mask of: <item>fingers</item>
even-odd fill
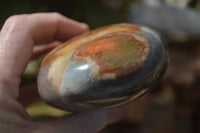
[[[65,39],[81,33],[88,29],[87,25],[72,20],[64,17],[56,13],[40,13],[38,14],[13,16],[6,21],[1,31],[0,36],[0,88],[12,88],[11,92],[9,92],[15,99],[18,95],[18,91],[17,89],[20,82],[20,77],[24,70],[27,64],[31,57],[33,49],[33,45],[35,44],[48,43],[55,40],[63,40]],[[8,89],[3,90],[8,91]]]
[[[47,45],[40,45],[34,46],[33,51],[32,57],[30,58],[35,59],[47,53],[53,49],[54,48],[61,44],[61,42],[57,41],[54,42]]]
[[[41,43],[45,43],[50,42],[56,40],[62,40],[66,41],[67,39],[83,32],[89,29],[87,25],[82,23],[80,23],[70,19],[67,19],[63,16],[57,13],[53,13],[49,14],[40,13],[38,14],[33,14],[28,17],[28,22],[31,29],[32,36],[35,41],[34,41],[36,44]]]
[[[102,110],[98,110],[87,113],[78,114],[74,114],[66,117],[59,120],[55,120],[43,123],[39,123],[38,126],[37,130],[40,131],[51,133],[67,133],[65,132],[74,133],[96,133],[102,129],[109,124],[119,121],[122,117],[122,112],[121,108],[113,108],[115,109]]]

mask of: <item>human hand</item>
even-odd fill
[[[56,46],[57,44],[51,42],[58,41],[62,41],[88,30],[87,25],[74,21],[63,16],[57,13],[37,13],[39,14],[21,15],[13,16],[8,19],[5,23],[0,33],[0,129],[1,133],[69,133],[94,133],[99,131],[107,125],[111,123],[116,122],[121,118],[122,114],[119,108],[104,110],[98,110],[90,112],[69,115],[65,117],[54,120],[52,120],[41,122],[33,121],[27,113],[24,107],[21,103],[17,101],[19,94],[19,86],[22,75],[30,59],[40,55]],[[41,45],[49,43],[49,45]]]

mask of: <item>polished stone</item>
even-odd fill
[[[38,84],[39,92],[43,100],[54,106],[65,110],[77,112],[100,108],[108,108],[118,106],[126,103],[134,99],[143,94],[148,90],[149,86],[162,76],[166,68],[168,60],[167,49],[165,42],[158,33],[148,28],[129,24],[118,24],[96,29],[78,36],[66,42],[49,53],[44,59],[41,66],[38,78]]]

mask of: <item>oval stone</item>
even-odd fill
[[[167,48],[165,42],[158,33],[148,28],[129,24],[118,24],[96,29],[78,36],[68,41],[51,51],[43,60],[38,77],[38,87],[41,98],[49,104],[58,108],[70,111],[77,112],[100,108],[109,108],[125,104],[143,94],[148,90],[149,86],[160,78],[163,74],[166,68],[168,60]]]

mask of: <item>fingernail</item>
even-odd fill
[[[81,23],[81,27],[86,31],[88,31],[90,29],[88,25],[85,23]]]

